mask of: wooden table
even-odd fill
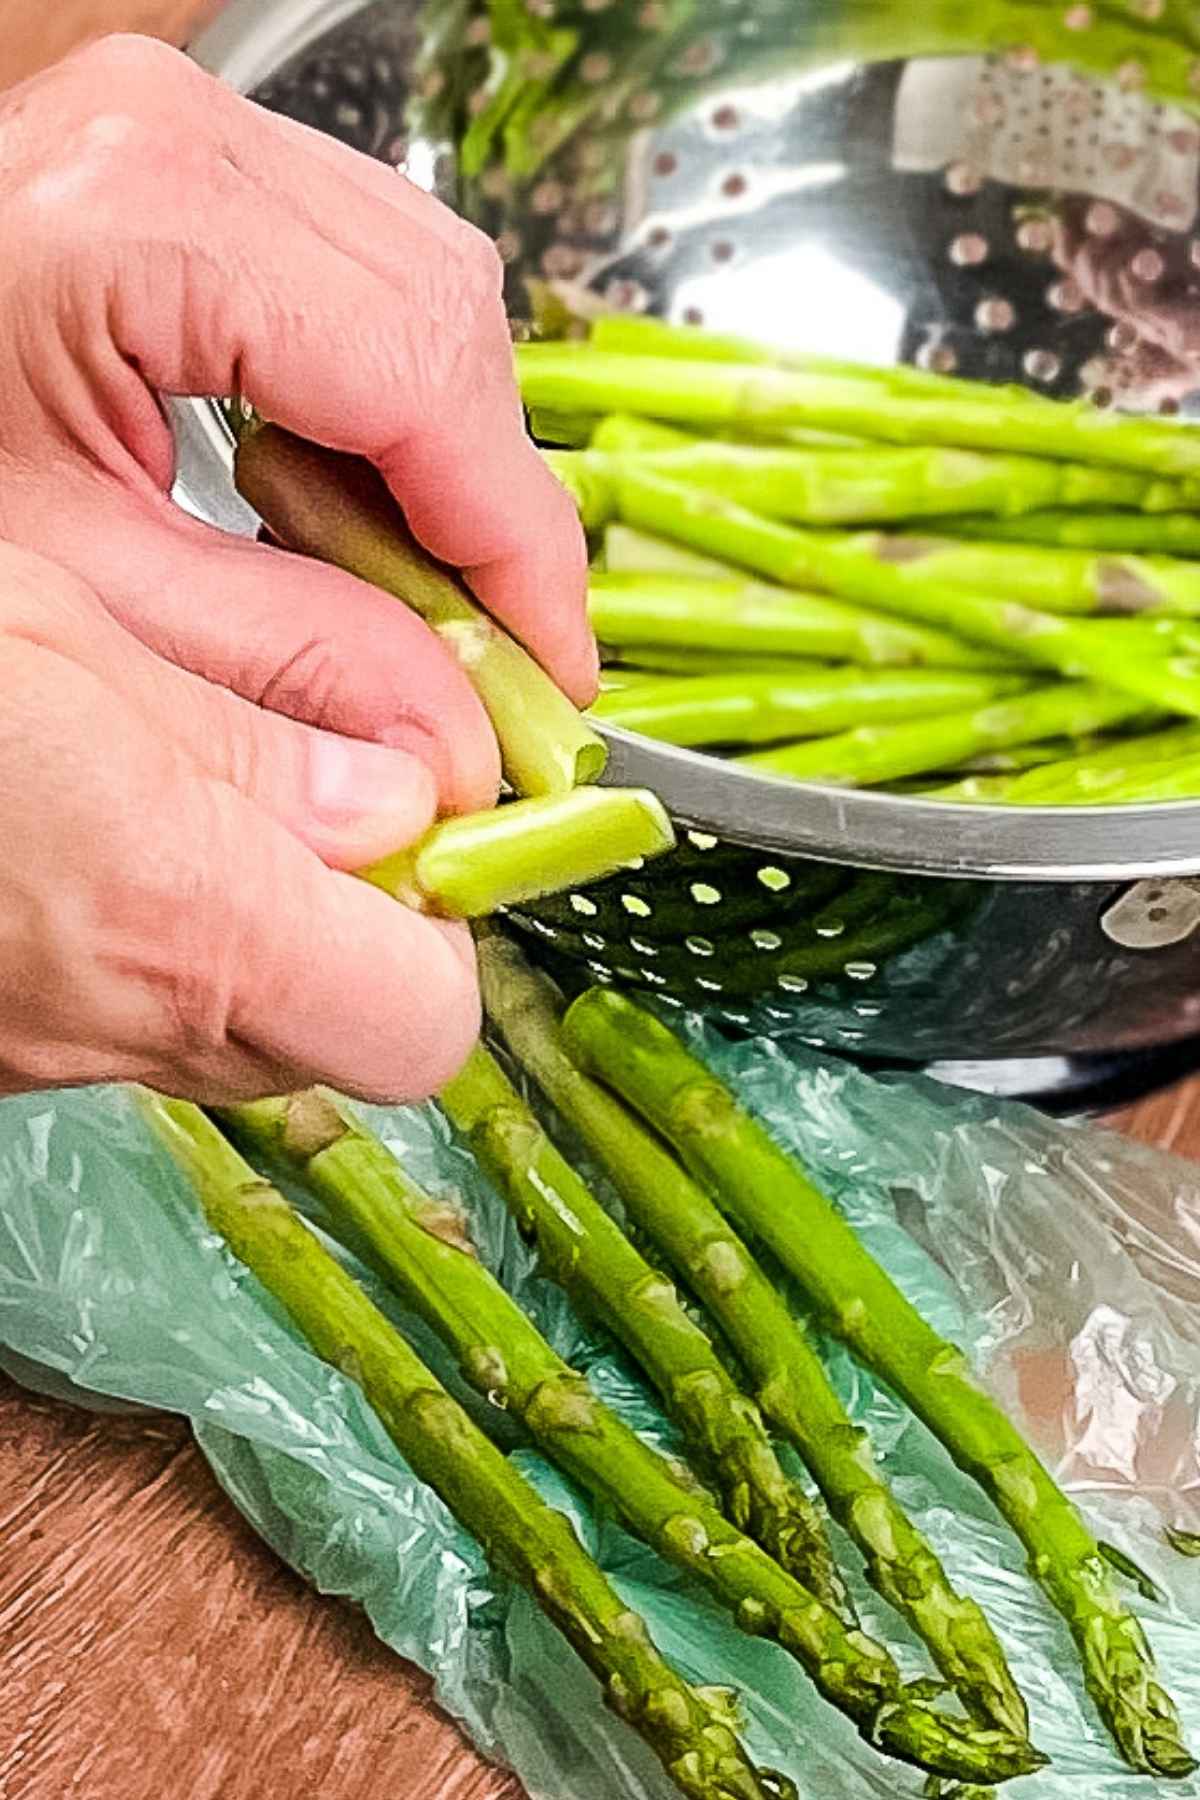
[[[265,1549],[222,1496],[180,1422],[100,1419],[29,1397],[0,1379],[0,1800],[368,1800],[520,1800],[518,1785],[484,1764],[430,1702],[427,1682],[383,1648],[354,1611],[313,1594]],[[1142,1104],[1118,1122],[1143,1140],[1200,1156],[1200,1082]]]

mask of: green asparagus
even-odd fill
[[[731,1730],[702,1695],[680,1679],[654,1646],[641,1619],[627,1608],[580,1543],[564,1514],[552,1509],[428,1372],[409,1345],[359,1289],[276,1191],[256,1175],[205,1116],[189,1105],[144,1094],[143,1115],[191,1181],[207,1221],[288,1313],[317,1354],[360,1385],[398,1450],[496,1564],[527,1589],[601,1682],[607,1703],[643,1737],[681,1793],[693,1800],[795,1800],[791,1783],[756,1772]]]
[[[1190,499],[1181,485],[1128,472],[1025,457],[936,448],[865,448],[854,453],[701,442],[688,447],[548,450],[542,453],[549,467],[574,496],[585,528],[597,531],[616,516],[615,477],[627,468],[648,470],[713,491],[774,518],[814,525],[902,522],[985,511],[1006,517],[1053,507],[1111,506],[1165,513]]]
[[[862,1550],[872,1583],[912,1624],[973,1716],[1020,1737],[1028,1733],[1027,1713],[995,1637],[977,1605],[954,1591],[934,1552],[898,1504],[875,1464],[866,1434],[853,1427],[805,1333],[709,1197],[624,1107],[574,1066],[562,1047],[559,999],[551,983],[531,969],[511,943],[492,935],[480,945],[481,978],[488,1015],[519,1062],[603,1166],[634,1225],[645,1232],[711,1314],[747,1370],[762,1411],[803,1457],[835,1517]],[[515,1127],[486,1146],[486,1161],[521,1213],[537,1220],[538,1243],[573,1287],[608,1280],[623,1342],[630,1342],[621,1287],[612,1290],[607,1237],[622,1235],[529,1119],[524,1133]],[[577,1222],[597,1211],[602,1222],[594,1241]],[[625,1290],[637,1291],[632,1277],[622,1279]]]
[[[629,412],[702,428],[815,427],[893,443],[1026,453],[1083,464],[1099,464],[1175,478],[1200,476],[1200,441],[1168,421],[1125,416],[1095,408],[1088,402],[1064,403],[1012,390],[965,387],[952,399],[934,390],[927,397],[857,372],[827,373],[613,353],[573,344],[529,344],[516,347],[517,370],[526,404],[562,412]]]
[[[781,1469],[755,1406],[740,1392],[703,1331],[694,1323],[668,1284],[645,1260],[554,1147],[495,1060],[481,1046],[439,1097],[440,1105],[504,1195],[524,1235],[537,1246],[540,1269],[610,1331],[646,1372],[723,1502],[727,1516],[827,1605],[847,1617],[851,1608],[819,1515],[809,1498]],[[487,964],[493,940],[480,945],[481,964]],[[1023,1731],[1010,1720],[996,1720],[1007,1729]]]
[[[868,1742],[900,1760],[961,1779],[997,1781],[1031,1771],[1044,1760],[1025,1743],[1001,1732],[948,1718],[905,1691],[888,1652],[845,1623],[727,1519],[694,1482],[641,1440],[594,1395],[587,1382],[560,1359],[463,1240],[463,1221],[417,1189],[385,1147],[326,1095],[309,1094],[228,1109],[220,1116],[241,1143],[284,1163],[319,1192],[337,1223],[365,1244],[398,1291],[454,1351],[467,1379],[522,1421],[541,1448],[597,1501],[667,1558],[708,1586],[746,1629],[773,1638],[804,1666],[823,1695],[853,1719]]]
[[[1200,662],[1186,657],[1133,656],[1117,648],[1102,622],[1068,619],[992,595],[981,595],[930,577],[924,569],[914,581],[912,567],[890,557],[887,540],[838,540],[766,519],[701,490],[641,472],[617,479],[622,518],[644,530],[667,533],[706,553],[717,554],[788,586],[825,587],[843,597],[933,624],[1070,675],[1085,676],[1185,714],[1200,716]]]
[[[932,791],[930,797],[947,800],[1026,805],[1097,805],[1186,798],[1200,794],[1200,729],[1194,723],[1123,739],[1074,756],[1059,758],[1043,767],[992,778],[974,777]]]
[[[412,539],[382,479],[366,462],[325,450],[272,426],[256,422],[241,432],[234,470],[239,489],[282,545],[332,563],[387,591],[416,611],[440,637],[475,686],[496,731],[507,779],[516,793],[533,796],[559,793],[599,778],[607,761],[604,746],[547,674],[468,595],[456,575],[432,562]]]
[[[849,1345],[878,1377],[890,1384],[993,1500],[1028,1551],[1030,1570],[1071,1627],[1089,1690],[1131,1768],[1178,1779],[1194,1771],[1174,1705],[1157,1678],[1152,1654],[1138,1621],[1123,1606],[1099,1546],[1079,1514],[995,1402],[973,1380],[962,1354],[930,1328],[863,1247],[853,1230],[793,1161],[670,1031],[633,1002],[613,992],[590,990],[572,1006],[565,1024],[566,1047],[581,1067],[610,1086],[674,1146],[687,1168],[710,1188],[724,1212],[768,1249],[800,1284],[822,1324]]]
[[[906,724],[863,726],[832,736],[739,756],[737,764],[779,777],[861,787],[944,768],[982,751],[1036,742],[1052,736],[1085,734],[1143,718],[1146,710],[1143,702],[1120,693],[1083,683],[1061,683],[978,708]]]
[[[978,593],[1025,596],[1033,604],[1051,613],[1126,615],[1163,614],[1184,617],[1200,616],[1200,565],[1178,558],[1121,556],[1079,549],[1010,543],[958,542],[899,534],[858,533],[842,537],[826,536],[814,547],[819,554],[843,558],[852,565],[864,560],[883,561],[915,586],[946,583]]]
[[[1187,558],[1200,557],[1200,514],[1193,512],[1165,512],[1154,514],[1114,511],[1078,511],[1050,509],[1007,519],[964,517],[945,522],[942,529],[957,537],[1004,542],[1037,543],[1113,553],[1158,554]]]
[[[512,802],[482,813],[456,817],[436,825],[416,843],[360,872],[361,877],[417,910],[459,919],[484,917],[502,907],[594,881],[631,864],[672,849],[675,839],[669,818],[656,796],[644,790],[586,787],[560,795]]]
[[[764,743],[843,732],[869,719],[881,724],[978,709],[1006,696],[1032,692],[1030,684],[1020,678],[922,670],[872,674],[856,668],[797,674],[757,675],[737,673],[665,680],[601,696],[592,709],[592,719],[683,747]]]
[[[589,615],[598,640],[624,656],[627,652],[702,651],[777,658],[796,656],[851,661],[877,667],[923,667],[949,669],[1014,668],[1029,659],[979,648],[946,631],[897,620],[841,601],[752,580],[732,568],[726,581],[696,574],[595,572],[589,580]]]

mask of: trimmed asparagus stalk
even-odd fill
[[[556,794],[598,779],[607,763],[605,747],[539,664],[469,597],[457,576],[432,561],[411,537],[385,484],[370,464],[314,446],[274,426],[259,423],[241,432],[234,465],[238,488],[281,544],[335,565],[387,591],[419,614],[459,661],[489,714],[501,751],[505,777],[517,793],[530,796]]]
[[[756,1407],[738,1389],[704,1332],[694,1323],[670,1287],[635,1248],[555,1148],[495,1060],[480,1045],[461,1073],[443,1091],[438,1101],[505,1198],[525,1237],[537,1245],[540,1269],[613,1334],[645,1371],[720,1495],[727,1517],[842,1617],[852,1610],[816,1507],[780,1467]],[[491,939],[480,946],[481,962],[488,963]]]
[[[512,802],[482,813],[451,818],[435,826],[415,844],[360,872],[363,878],[414,909],[460,919],[483,917],[503,907],[595,881],[628,865],[672,849],[675,841],[669,818],[654,794],[638,789],[580,788],[566,794]]]
[[[1107,627],[1091,621],[1068,619],[992,595],[980,595],[932,577],[927,567],[896,561],[889,540],[876,536],[838,539],[772,521],[699,490],[646,473],[622,475],[618,481],[622,517],[639,528],[663,532],[707,553],[715,553],[788,586],[826,587],[842,597],[933,624],[1070,675],[1085,676],[1185,714],[1200,716],[1200,667],[1189,658],[1137,657],[1117,648]]]
[[[882,724],[985,707],[1002,696],[1029,692],[1029,683],[1019,678],[921,670],[871,674],[856,668],[809,673],[757,676],[742,673],[671,679],[601,696],[591,711],[594,719],[682,747],[764,743],[843,732],[869,720]]]
[[[147,1094],[142,1100],[143,1115],[191,1181],[207,1221],[287,1312],[318,1355],[359,1384],[393,1442],[416,1475],[428,1484],[496,1566],[511,1574],[528,1590],[600,1682],[608,1705],[643,1737],[681,1793],[693,1800],[774,1800],[795,1793],[790,1783],[762,1780],[729,1728],[660,1655],[639,1617],[627,1608],[583,1547],[565,1516],[549,1506],[431,1375],[405,1340],[360,1290],[275,1190],[258,1176],[201,1112],[190,1105]]]
[[[767,676],[789,679],[828,670],[830,662],[814,658],[773,656],[744,656],[716,650],[677,648],[655,645],[622,647],[601,646],[606,677],[617,679],[633,675],[642,676],[646,682],[658,682],[665,676],[693,677],[713,674]]]
[[[589,614],[598,639],[617,652],[683,650],[777,657],[799,656],[848,661],[876,667],[1011,668],[1029,660],[971,645],[947,631],[905,622],[838,600],[754,581],[727,565],[728,580],[702,574],[595,572],[589,579]]]
[[[1043,1761],[1028,1745],[998,1732],[947,1718],[905,1692],[888,1652],[846,1624],[727,1520],[690,1478],[636,1436],[553,1350],[461,1238],[461,1220],[448,1228],[446,1209],[419,1191],[385,1147],[326,1095],[313,1093],[228,1109],[220,1115],[241,1143],[285,1164],[322,1196],[338,1224],[364,1243],[396,1289],[457,1355],[466,1379],[504,1405],[560,1468],[662,1555],[705,1583],[745,1628],[774,1638],[804,1666],[824,1696],[853,1719],[869,1742],[900,1760],[958,1778],[996,1780],[1027,1772]]]
[[[586,1070],[605,1082],[662,1134],[738,1225],[763,1243],[799,1283],[824,1326],[847,1343],[879,1378],[889,1383],[992,1499],[1029,1552],[1030,1571],[1066,1620],[1076,1641],[1089,1691],[1131,1768],[1178,1779],[1194,1771],[1173,1703],[1158,1681],[1153,1658],[1140,1625],[1122,1604],[1100,1548],[1079,1514],[997,1404],[973,1381],[962,1354],[929,1327],[862,1245],[852,1228],[732,1095],[664,1026],[624,996],[592,989],[573,1005],[564,1024],[568,1051]]]
[[[867,440],[831,433],[795,429],[759,434],[714,433],[703,436],[663,422],[622,413],[606,415],[596,421],[588,444],[598,451],[656,450],[694,448],[705,442],[739,444],[760,443],[766,446],[788,445],[798,449],[833,451],[873,449]],[[585,447],[582,442],[574,447]]]
[[[1120,556],[1077,549],[1003,542],[958,542],[905,535],[857,534],[841,538],[827,537],[822,548],[853,563],[865,557],[886,561],[915,585],[946,582],[974,592],[1026,596],[1040,608],[1053,613],[1116,615],[1163,614],[1186,618],[1200,616],[1200,565],[1168,556]]]
[[[907,724],[864,726],[817,741],[797,743],[738,757],[738,763],[775,776],[853,786],[866,786],[953,766],[968,756],[1061,735],[1080,735],[1141,719],[1146,711],[1142,701],[1085,683],[1062,683],[979,708]]]
[[[492,935],[479,946],[486,1009],[516,1058],[604,1167],[634,1224],[649,1237],[719,1325],[750,1377],[759,1406],[805,1460],[835,1517],[862,1550],[873,1586],[910,1621],[973,1716],[1017,1736],[1027,1736],[1028,1716],[999,1644],[978,1605],[956,1593],[932,1550],[896,1501],[874,1462],[866,1434],[853,1427],[804,1331],[709,1197],[621,1104],[574,1066],[561,1044],[561,1000],[550,982],[530,968],[513,945]],[[516,1205],[546,1221],[545,1227],[572,1284],[580,1285],[604,1278],[607,1254],[565,1231],[562,1220],[578,1218],[598,1205],[529,1119],[528,1137],[515,1132],[490,1145],[488,1162]],[[630,1336],[617,1306],[622,1342]],[[601,1210],[608,1232],[623,1236]]]
[[[618,508],[613,478],[628,467],[644,469],[711,490],[773,518],[815,525],[898,522],[981,512],[1008,516],[1050,507],[1115,506],[1161,512],[1187,503],[1182,485],[1127,472],[1034,458],[935,448],[864,448],[855,453],[708,443],[680,447],[572,449],[542,452],[548,465],[576,499],[584,527],[593,531],[612,521]]]
[[[1098,805],[1187,798],[1200,792],[1200,729],[1192,724],[1128,738],[1039,767],[997,778],[975,777],[933,790],[929,797],[945,800],[1020,805]]]
[[[1115,553],[1163,554],[1178,557],[1200,557],[1200,517],[1194,512],[1164,512],[1152,514],[1115,511],[1079,511],[1048,509],[1005,519],[968,517],[947,522],[944,529],[956,537],[1004,542],[1034,543]]]
[[[815,427],[895,443],[1026,453],[1078,463],[1112,466],[1175,478],[1200,476],[1200,445],[1194,434],[1163,420],[1131,417],[1097,409],[1087,402],[1064,403],[1002,389],[965,390],[951,401],[943,394],[918,395],[861,374],[785,370],[768,366],[627,355],[575,345],[529,344],[516,347],[517,369],[526,404],[562,412],[630,412],[701,428]]]

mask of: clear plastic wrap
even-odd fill
[[[409,1473],[356,1388],[311,1355],[278,1309],[206,1228],[183,1182],[119,1089],[13,1099],[0,1107],[0,1362],[19,1378],[90,1404],[167,1408],[187,1415],[218,1479],[265,1540],[321,1590],[360,1602],[383,1640],[434,1675],[439,1697],[485,1753],[511,1764],[535,1800],[669,1800],[671,1789],[633,1735],[602,1708],[595,1684],[523,1595],[496,1579],[440,1502]],[[1169,1596],[1160,1606],[1133,1596],[1196,1745],[1200,1745],[1200,1566],[1168,1546],[1165,1528],[1200,1529],[1200,1169],[1097,1130],[1049,1122],[1028,1110],[907,1080],[875,1080],[833,1061],[757,1040],[729,1043],[690,1021],[694,1042],[784,1143],[795,1149],[932,1323],[961,1344],[1101,1531],[1144,1566]],[[838,1350],[829,1350],[832,1371],[856,1418],[868,1425],[899,1493],[962,1584],[988,1609],[1031,1706],[1035,1739],[1054,1764],[1015,1788],[1022,1800],[1136,1800],[1150,1785],[1122,1768],[1084,1693],[1067,1631],[1024,1573],[1020,1550],[995,1513],[922,1430]],[[752,1752],[794,1777],[805,1800],[917,1799],[922,1778],[875,1757],[776,1647],[747,1639],[677,1574],[609,1521],[595,1518],[536,1455],[513,1450],[542,1491],[564,1507],[665,1651],[689,1677],[739,1688]],[[669,1444],[672,1432],[630,1367],[537,1274],[503,1207],[434,1108],[368,1111],[417,1179],[466,1203],[481,1253],[554,1341],[639,1430]],[[864,1619],[913,1673],[926,1669],[919,1645],[862,1581],[853,1549],[839,1534],[836,1544]],[[427,1335],[349,1258],[345,1259],[463,1398],[502,1433],[508,1422],[464,1391]],[[1197,1778],[1173,1786],[1180,1800],[1200,1798]]]

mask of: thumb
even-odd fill
[[[177,745],[198,775],[228,785],[288,830],[333,869],[355,871],[416,839],[433,821],[437,808],[437,783],[426,763],[408,752],[313,727],[261,707],[162,660],[123,634],[121,666],[107,671],[154,730]]]

